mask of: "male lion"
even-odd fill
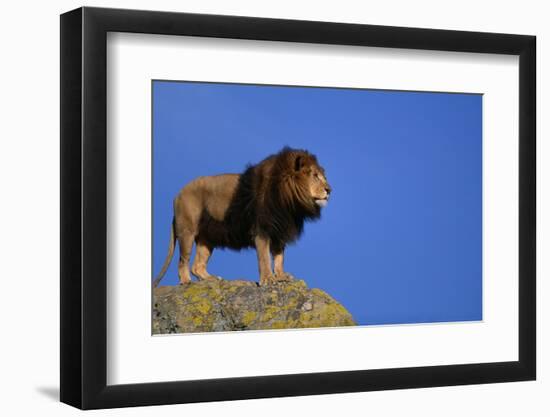
[[[168,267],[175,249],[175,239],[179,241],[180,254],[178,271],[180,284],[191,282],[189,265],[193,242],[196,242],[196,255],[190,272],[200,280],[215,280],[220,278],[207,273],[207,263],[215,247],[223,247],[238,250],[251,247],[256,247],[261,285],[266,285],[279,281],[289,281],[293,277],[283,270],[284,246],[298,239],[302,232],[305,220],[314,220],[320,217],[321,208],[327,204],[331,189],[325,177],[324,169],[319,165],[315,156],[304,150],[297,150],[286,147],[278,153],[270,156],[256,165],[248,166],[243,174],[226,174],[196,178],[182,188],[174,201],[174,210],[168,254],[160,272],[153,282],[154,287],[158,286]],[[274,259],[274,269],[272,270],[270,253]]]

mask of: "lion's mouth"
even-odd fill
[[[324,197],[326,198],[319,199],[315,199],[315,203],[319,206],[321,207],[325,207],[328,203],[328,198]]]

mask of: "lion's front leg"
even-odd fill
[[[260,285],[268,285],[276,281],[276,279],[272,272],[271,268],[271,264],[270,243],[268,238],[263,236],[259,235],[255,237],[255,243],[257,254],[258,263],[260,278]]]
[[[284,272],[284,248],[280,249],[282,250],[273,251],[274,269],[275,279],[278,281],[290,281],[294,279],[294,278],[291,274]]]

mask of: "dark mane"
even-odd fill
[[[306,166],[318,165],[316,157],[305,150],[297,150],[286,147],[278,153],[266,158],[258,164],[248,166],[239,178],[239,182],[223,221],[214,220],[206,210],[202,213],[200,225],[203,237],[210,244],[239,250],[254,245],[254,235],[263,235],[270,238],[272,250],[278,250],[298,239],[302,233],[305,221],[319,219],[320,209],[309,196],[307,181],[299,168]]]

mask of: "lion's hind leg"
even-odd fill
[[[195,238],[194,234],[186,230],[182,230],[181,232],[178,232],[178,239],[180,250],[180,256],[178,266],[178,272],[180,284],[186,284],[191,282],[191,278],[189,269],[190,259],[193,243]]]
[[[192,274],[200,280],[206,280],[215,281],[221,279],[221,277],[209,274],[207,271],[207,264],[211,255],[213,251],[213,248],[206,244],[200,241],[196,241],[196,253],[192,268],[191,269]]]

